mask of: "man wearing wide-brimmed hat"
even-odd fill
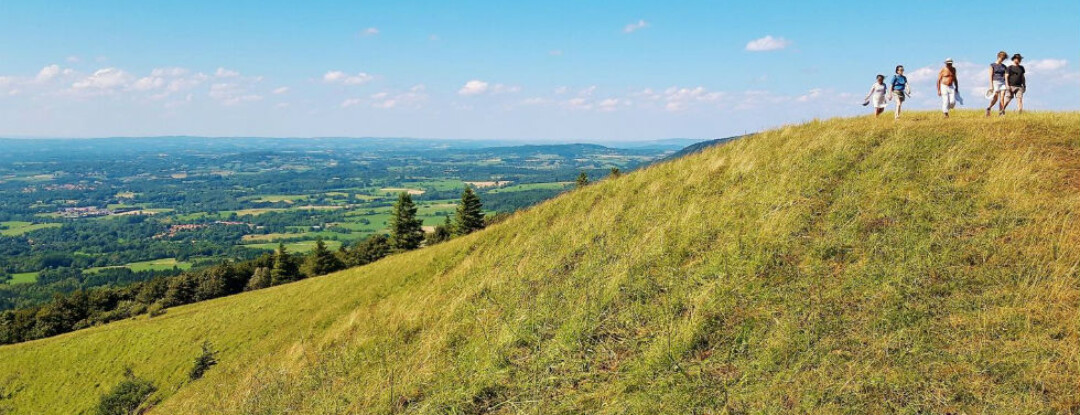
[[[949,117],[949,111],[954,108],[957,102],[959,89],[956,71],[951,58],[946,58],[945,65],[939,73],[937,84],[938,95],[942,98],[942,110],[945,118]]]

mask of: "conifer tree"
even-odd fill
[[[459,236],[468,234],[484,228],[484,216],[480,199],[470,187],[466,187],[462,194],[461,200],[457,208],[454,226],[454,234]]]
[[[417,209],[408,193],[404,192],[399,195],[398,201],[393,205],[390,227],[391,234],[390,239],[390,245],[393,250],[398,251],[405,251],[418,248],[423,240],[424,234],[422,227],[422,222],[416,217]]]
[[[299,276],[297,267],[294,260],[285,247],[284,243],[279,243],[279,246],[274,256],[274,262],[271,271],[271,285],[277,285],[297,280]]]
[[[582,171],[578,176],[576,180],[576,184],[577,188],[582,188],[589,184],[589,181],[588,176],[586,172]]]
[[[316,241],[316,245],[314,249],[305,260],[304,269],[306,276],[316,276],[323,275],[343,269],[344,265],[333,252],[326,248],[327,247],[320,236]]]
[[[621,170],[617,167],[612,167],[610,170],[610,177],[615,178],[619,177],[621,174]]]

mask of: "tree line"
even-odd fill
[[[204,269],[151,279],[120,287],[102,287],[75,291],[69,294],[56,294],[52,300],[40,305],[0,313],[0,345],[42,338],[148,313],[151,318],[164,313],[167,308],[292,282],[370,263],[392,254],[417,249],[426,245],[432,245],[480,230],[494,221],[503,219],[503,215],[485,216],[480,199],[470,187],[466,187],[454,215],[426,235],[417,214],[417,207],[408,193],[401,193],[394,204],[388,235],[374,235],[348,247],[344,245],[336,251],[329,250],[321,238],[317,240],[314,249],[306,254],[293,254],[281,242],[275,251],[251,260],[237,262],[229,261]]]

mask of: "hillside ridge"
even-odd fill
[[[947,121],[932,113],[906,113],[904,120],[834,119],[767,131],[570,192],[478,233],[336,274],[171,309],[157,318],[142,317],[0,348],[0,413],[91,413],[102,395],[123,379],[125,368],[157,385],[148,413],[826,413],[1080,412],[1080,326],[1080,245],[1080,113],[1032,113],[989,120],[974,112],[959,112]],[[215,345],[218,363],[201,380],[186,378],[204,340]]]

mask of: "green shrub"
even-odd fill
[[[195,359],[193,367],[189,373],[189,380],[195,380],[200,379],[210,367],[217,364],[216,355],[216,351],[213,350],[211,345],[208,341],[204,341],[200,355]]]
[[[125,379],[118,384],[108,393],[101,397],[96,413],[99,415],[124,415],[135,414],[140,407],[146,402],[148,397],[158,389],[149,381],[136,377],[129,367],[125,372]]]

